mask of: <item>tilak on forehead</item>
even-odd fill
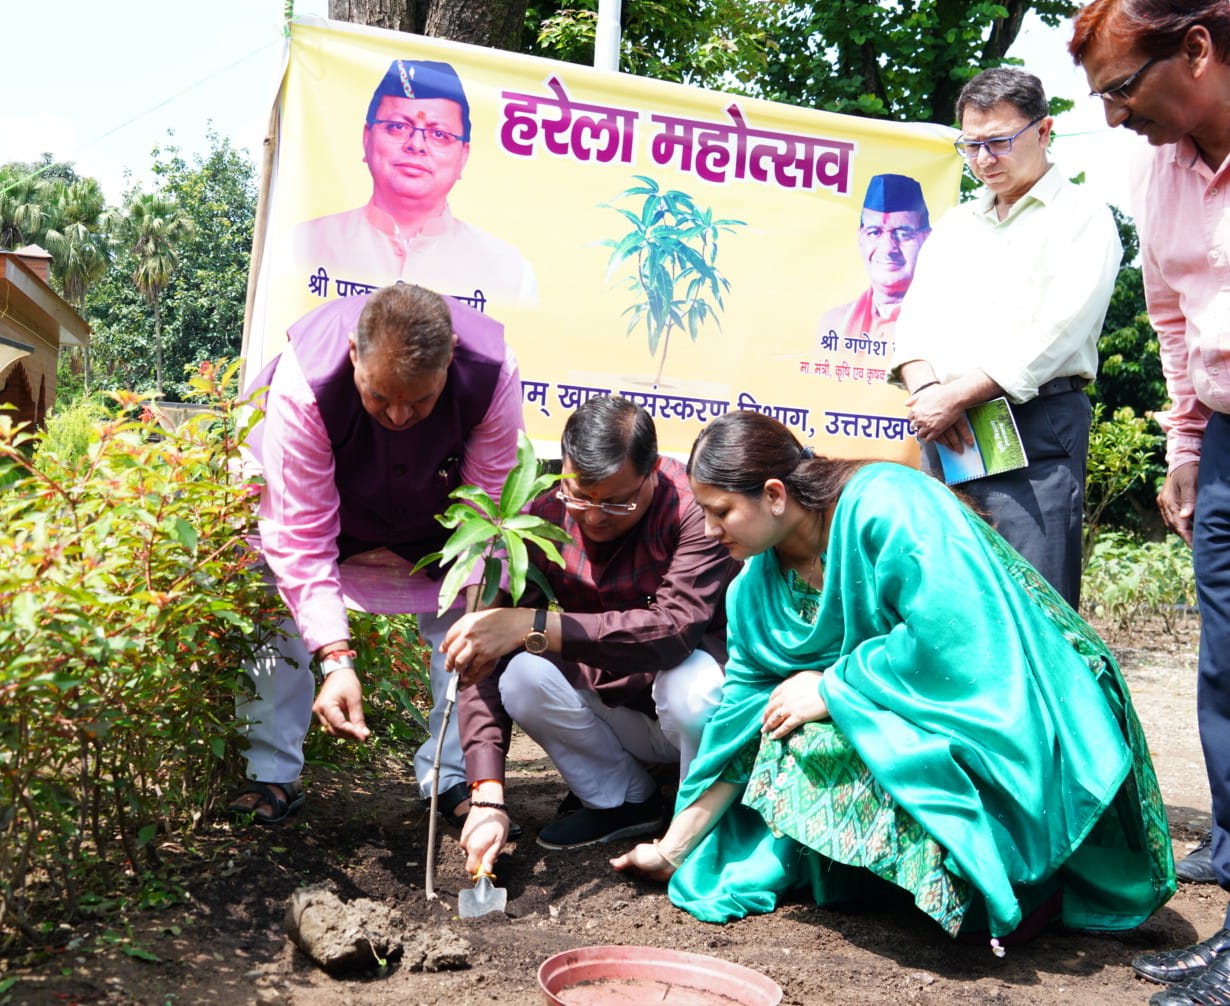
[[[469,141],[471,128],[469,105],[461,81],[453,67],[447,63],[436,61],[394,59],[374,91],[367,111],[367,121],[370,125],[376,118],[381,99],[386,97],[419,100],[442,99],[456,102],[461,110],[464,140]]]

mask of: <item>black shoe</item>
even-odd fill
[[[1180,984],[1172,986],[1154,994],[1149,1000],[1150,1006],[1230,1006],[1230,954],[1218,957],[1201,973]]]
[[[1212,865],[1211,838],[1211,833],[1205,835],[1195,849],[1175,866],[1175,875],[1179,880],[1190,883],[1217,883],[1217,877]]]
[[[539,834],[537,840],[538,844],[546,849],[558,850],[575,848],[656,833],[664,827],[663,808],[660,794],[656,793],[649,800],[639,803],[627,802],[615,808],[601,809],[582,808],[545,826]]]
[[[570,790],[560,803],[557,808],[554,816],[556,819],[564,817],[581,809],[583,809],[583,805],[578,797]]]
[[[1161,951],[1141,955],[1132,960],[1131,965],[1137,974],[1150,980],[1166,984],[1186,983],[1210,969],[1211,964],[1230,948],[1230,929],[1223,928],[1202,942],[1179,950]],[[1230,956],[1226,961],[1230,966]],[[1230,1006],[1230,998],[1226,1002]]]

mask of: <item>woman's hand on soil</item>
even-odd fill
[[[668,881],[675,871],[675,867],[667,861],[655,843],[640,843],[627,853],[611,859],[610,864],[617,872],[637,874],[652,880],[664,883]]]

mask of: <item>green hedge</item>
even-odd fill
[[[238,664],[274,623],[278,600],[264,589],[245,537],[252,530],[254,491],[234,465],[240,436],[237,404],[222,394],[236,371],[204,365],[192,380],[214,408],[173,430],[146,401],[130,394],[114,394],[110,412],[83,431],[79,416],[31,438],[0,415],[0,456],[11,466],[13,480],[0,495],[0,943],[10,943],[18,932],[34,941],[102,892],[131,884],[159,865],[158,846],[202,820],[237,772],[233,706]]]

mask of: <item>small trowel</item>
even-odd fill
[[[492,884],[493,876],[480,866],[473,889],[462,889],[458,894],[458,913],[461,918],[473,918],[496,912],[504,912],[507,905],[507,890]]]

